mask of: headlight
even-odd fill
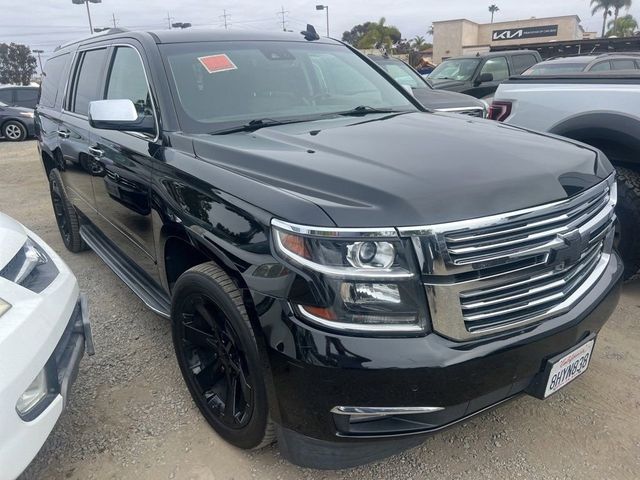
[[[0,272],[0,276],[31,290],[38,293],[48,286],[59,273],[56,267],[42,248],[29,238],[28,238],[23,247],[5,267]]]
[[[11,305],[7,302],[3,300],[0,297],[0,317],[5,313],[11,308]]]
[[[34,118],[34,113],[32,112],[19,112],[20,115],[23,116],[31,118]]]
[[[292,266],[297,267],[310,279],[314,288],[314,300],[292,302],[296,314],[302,319],[330,328],[354,332],[406,333],[423,331],[426,320],[426,303],[409,241],[401,240],[394,229],[372,230],[309,228],[272,220],[274,245],[279,257]]]
[[[16,404],[16,410],[18,411],[19,415],[23,417],[27,415],[39,405],[49,392],[49,388],[46,370],[46,368],[43,368],[32,382],[23,393]]]

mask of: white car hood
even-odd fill
[[[0,269],[1,271],[23,246],[27,238],[27,233],[25,229],[20,223],[8,216],[0,212]]]

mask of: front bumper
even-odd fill
[[[333,334],[318,330],[295,319],[287,309],[286,303],[277,302],[261,317],[267,341],[267,352],[273,376],[272,395],[272,415],[280,427],[281,450],[295,463],[322,468],[327,458],[331,468],[351,466],[373,459],[364,451],[380,451],[382,456],[415,443],[420,435],[444,428],[527,391],[540,374],[546,360],[572,347],[591,334],[599,331],[617,305],[622,266],[617,254],[612,254],[610,263],[597,283],[571,311],[559,316],[505,335],[461,343],[457,343],[435,334],[414,338],[366,338]],[[335,408],[340,407],[436,407],[433,411],[366,418],[348,415]]]
[[[58,268],[59,274],[52,283],[39,294],[30,291],[0,277],[0,296],[13,306],[0,319],[0,443],[0,480],[15,478],[25,469],[43,445],[64,409],[68,400],[71,386],[76,378],[81,358],[85,352],[93,353],[93,343],[85,297],[79,294],[77,280],[68,268],[50,248],[30,232],[31,236],[45,249]],[[48,393],[37,405],[26,414],[20,415],[16,409],[17,401],[30,384],[43,369],[47,373]]]

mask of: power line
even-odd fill
[[[226,9],[223,10],[223,15],[220,16],[223,20],[225,30],[227,30],[229,25],[230,25],[227,20],[228,16],[230,19],[231,15],[229,13],[228,15]]]

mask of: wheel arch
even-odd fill
[[[600,111],[602,112],[592,112],[576,115],[553,126],[548,132],[559,135],[591,145],[605,152],[613,164],[640,164],[640,159],[637,154],[640,150],[640,119],[631,115],[618,112]]]

